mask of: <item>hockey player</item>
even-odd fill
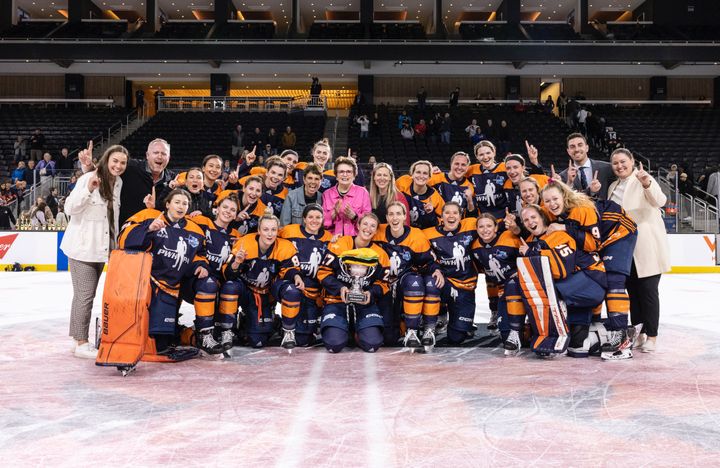
[[[198,167],[194,167],[183,173],[183,177],[178,176],[175,180],[171,181],[169,185],[173,188],[184,188],[191,196],[191,201],[188,213],[188,217],[200,216],[213,217],[212,206],[215,199],[216,195],[205,189],[204,180],[204,175],[202,169]]]
[[[267,207],[272,209],[274,215],[279,217],[282,210],[283,203],[288,191],[287,187],[283,184],[287,171],[286,164],[278,156],[274,156],[267,159],[265,166],[266,170],[264,174],[261,178],[263,182],[261,200]],[[240,180],[240,185],[244,187],[245,183],[253,176],[247,176]]]
[[[317,204],[309,204],[303,211],[303,225],[293,224],[282,227],[278,236],[289,241],[297,248],[301,273],[305,287],[302,291],[303,295],[301,300],[299,313],[294,319],[289,317],[284,322],[284,330],[283,343],[294,341],[299,346],[307,346],[313,343],[318,326],[322,304],[320,283],[318,279],[318,272],[327,252],[327,247],[332,238],[331,234],[323,229],[323,211],[321,206]]]
[[[514,355],[520,350],[520,334],[525,321],[525,310],[517,277],[517,259],[521,242],[519,237],[507,230],[498,235],[498,223],[494,216],[488,213],[482,213],[477,220],[477,228],[478,238],[472,245],[472,255],[478,269],[484,271],[487,280],[498,286],[498,301],[497,308],[500,319],[499,326],[505,349],[505,355]]]
[[[499,163],[495,162],[496,149],[493,143],[487,140],[482,140],[474,146],[474,153],[479,163],[468,166],[467,175],[474,187],[475,199],[475,205],[479,213],[489,213],[499,219],[504,215],[507,202],[503,189],[507,178],[507,174],[504,162]]]
[[[427,185],[432,173],[432,165],[429,161],[421,160],[413,163],[410,168],[409,175],[404,175],[397,179],[396,186],[401,193],[405,196],[410,210],[410,225],[416,228],[423,229],[438,225],[439,219],[445,202],[437,190]]]
[[[321,168],[324,172],[319,191],[322,193],[326,190],[334,186],[337,182],[334,170],[330,169],[324,170],[330,160],[331,162],[333,158],[329,142],[327,138],[323,138],[322,140],[316,142],[311,150],[311,154],[314,164]],[[296,168],[300,173],[299,180],[302,180],[302,173],[307,165],[307,162],[298,162]]]
[[[426,297],[423,312],[425,320],[425,328],[422,340],[423,346],[432,347],[435,343],[435,327],[439,313],[441,300],[447,307],[449,318],[447,333],[448,342],[454,345],[459,344],[474,334],[475,296],[474,291],[477,283],[478,273],[471,259],[470,251],[473,242],[477,237],[476,218],[462,218],[462,208],[459,203],[451,201],[446,203],[443,209],[441,226],[425,229],[423,233],[429,241],[440,267],[432,276],[425,277]]]
[[[204,190],[208,195],[211,202],[215,201],[217,197],[223,189],[223,183],[221,179],[223,162],[221,157],[215,154],[211,154],[204,157],[202,162],[201,169],[203,176],[203,184]],[[186,186],[187,171],[178,174],[174,180],[170,184],[172,188]]]
[[[450,163],[450,170],[446,173],[440,172],[431,176],[428,184],[437,190],[446,203],[452,201],[459,204],[463,213],[475,211],[473,185],[465,175],[470,164],[470,158],[468,154],[464,152],[455,152],[451,158]]]
[[[292,327],[299,312],[302,291],[305,287],[300,270],[300,265],[296,249],[290,241],[278,238],[279,218],[267,213],[258,220],[258,233],[246,235],[238,240],[232,248],[233,261],[225,265],[223,272],[227,281],[240,280],[240,303],[244,317],[243,331],[252,347],[257,348],[265,346],[274,332],[274,323],[273,310],[276,302],[280,302],[284,330]],[[283,347],[290,350],[294,348],[296,343],[290,340],[283,340]]]
[[[551,233],[557,230],[565,231],[570,237],[574,239],[577,246],[589,254],[598,254],[601,238],[600,239],[599,218],[595,204],[587,195],[575,191],[559,180],[552,179],[541,191],[543,205],[549,215],[552,224],[548,229]]]
[[[568,347],[568,355],[572,357],[587,357],[590,352],[600,352],[600,342],[596,332],[590,333],[590,327],[593,309],[604,301],[607,285],[605,270],[602,262],[597,254],[590,254],[578,247],[575,240],[566,232],[562,230],[549,231],[550,219],[546,212],[537,205],[530,205],[522,210],[523,223],[532,235],[519,249],[523,256],[543,256],[548,258],[556,289],[567,307],[567,321],[570,331],[570,341]],[[532,317],[536,320],[537,311],[533,310]],[[531,298],[525,298],[531,303]]]
[[[322,313],[321,332],[326,349],[332,353],[338,353],[347,345],[353,326],[358,346],[366,352],[374,352],[383,345],[383,315],[377,306],[389,289],[385,278],[389,273],[389,260],[384,250],[373,241],[379,224],[377,216],[371,213],[365,213],[358,221],[358,234],[354,236],[344,236],[328,246],[328,251],[318,274],[324,289],[325,306]],[[342,269],[341,258],[345,252],[352,252],[350,261],[368,268],[367,276],[355,279],[347,273],[349,267]],[[357,285],[365,297],[361,302],[351,302],[349,294]],[[371,274],[370,268],[374,268]]]
[[[240,202],[240,210],[236,218],[231,227],[235,229],[242,235],[258,232],[258,219],[265,214],[267,207],[261,200],[262,188],[263,184],[262,179],[256,176],[250,176],[245,180],[243,189],[239,196]]]
[[[119,240],[119,248],[133,250],[147,250],[153,254],[151,276],[153,297],[150,305],[149,334],[157,354],[174,355],[174,345],[179,344],[179,329],[177,319],[180,302],[180,288],[184,281],[207,278],[209,265],[205,257],[205,240],[203,230],[196,224],[185,217],[189,207],[191,197],[184,189],[173,189],[165,199],[166,210],[162,213],[156,210],[146,209],[139,212],[130,218],[122,230]],[[145,354],[154,354],[150,348]]]
[[[522,201],[522,206],[525,207],[533,204],[542,206],[542,202],[540,196],[540,186],[536,178],[530,177],[524,177],[517,185]],[[506,229],[512,232],[520,237],[525,238],[531,234],[523,226],[520,216],[508,211],[505,215],[503,222]]]
[[[430,275],[439,270],[428,241],[419,229],[405,226],[406,212],[405,205],[399,202],[392,202],[387,209],[387,223],[380,226],[373,240],[382,246],[389,258],[389,273],[388,280],[391,289],[390,294],[386,295],[381,309],[384,313],[384,327],[385,345],[395,344],[400,336],[400,318],[403,318],[406,330],[403,345],[413,350],[422,346],[418,334],[421,324],[422,312],[425,294],[424,275]]]
[[[214,221],[204,216],[198,216],[190,218],[205,232],[206,255],[209,265],[209,277],[195,281],[205,284],[197,284],[193,291],[187,291],[193,294],[192,300],[187,299],[188,293],[183,294],[187,301],[195,304],[195,328],[198,333],[198,346],[208,353],[214,354],[220,351],[228,351],[233,345],[233,329],[237,322],[238,298],[240,287],[237,281],[224,281],[221,268],[230,260],[232,247],[240,236],[236,230],[229,227],[239,211],[239,200],[234,192],[228,191],[217,200],[217,214]],[[219,343],[215,340],[214,336],[219,336]]]
[[[507,201],[507,205],[510,212],[518,216],[523,206],[523,202],[519,185],[522,180],[528,177],[536,181],[540,190],[548,184],[549,178],[543,174],[538,174],[534,173],[527,175],[525,158],[518,154],[511,154],[505,157],[505,166],[507,171],[508,179],[505,183],[503,189]]]
[[[286,166],[286,176],[282,184],[289,190],[299,187],[303,185],[303,172],[297,166],[299,158],[297,153],[294,150],[286,149],[278,156]],[[243,177],[250,175],[264,176],[268,172],[267,161],[265,161],[265,167],[251,167],[257,158],[254,147],[252,152],[248,153],[238,168],[238,176]]]

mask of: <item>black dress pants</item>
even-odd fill
[[[630,317],[633,325],[643,323],[643,328],[642,332],[651,337],[657,337],[659,321],[659,310],[660,306],[658,289],[661,276],[660,274],[642,278],[638,278],[635,262],[633,261],[631,272],[626,284],[627,289],[630,300]]]

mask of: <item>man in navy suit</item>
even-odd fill
[[[610,163],[587,158],[589,149],[586,138],[580,133],[572,133],[566,138],[567,146],[567,152],[571,160],[567,168],[560,173],[561,180],[566,183],[576,190],[583,192],[595,198],[603,200],[607,199],[609,185],[616,179]]]

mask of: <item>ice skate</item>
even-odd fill
[[[607,360],[611,361],[631,359],[633,356],[633,351],[629,348],[625,348],[623,349],[619,349],[615,351],[601,352],[601,360]]]
[[[513,356],[517,355],[521,347],[520,338],[519,333],[515,330],[511,330],[509,334],[507,339],[504,344],[504,356]]]
[[[408,329],[405,336],[403,340],[403,346],[409,349],[411,353],[413,353],[422,346],[421,342],[417,334],[417,330]]]
[[[492,312],[491,310],[491,316],[487,325],[487,329],[492,331],[497,330],[498,326],[498,312],[497,310],[493,310]]]
[[[223,349],[223,351],[227,351],[233,347],[234,343],[234,334],[231,329],[221,330],[220,337],[220,343]]]
[[[117,368],[120,373],[121,371],[122,376],[125,377],[136,370],[136,366],[132,365],[134,366],[118,366]]]
[[[288,351],[289,354],[292,354],[292,350],[296,347],[295,332],[294,330],[283,329],[283,337],[281,342],[281,346]]]
[[[436,342],[435,337],[435,331],[431,328],[427,328],[423,333],[421,343],[425,350],[425,352],[431,352],[434,347]]]
[[[197,347],[202,351],[210,355],[214,355],[219,354],[223,352],[223,346],[215,340],[212,333],[212,329],[207,329],[196,332],[196,339]]]
[[[601,348],[603,353],[612,352],[619,350],[624,343],[628,344],[624,347],[628,347],[629,343],[627,343],[627,330],[614,330],[612,331],[607,331],[606,337],[606,341],[603,343]]]

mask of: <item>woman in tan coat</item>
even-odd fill
[[[636,169],[633,155],[626,149],[622,148],[614,151],[611,156],[612,168],[618,179],[609,186],[608,198],[620,204],[637,225],[638,237],[634,252],[631,274],[626,284],[631,303],[631,319],[634,325],[643,323],[643,331],[638,341],[638,346],[645,352],[654,352],[658,328],[660,306],[658,288],[661,274],[670,270],[670,255],[667,234],[660,210],[667,200],[658,183],[643,168],[642,163]]]

